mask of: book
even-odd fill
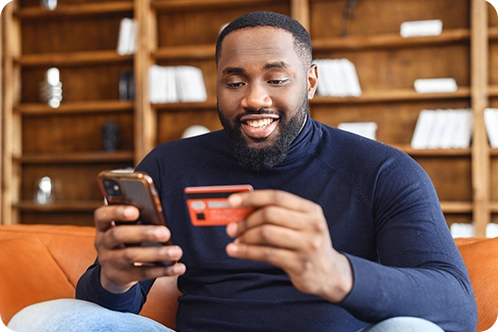
[[[416,79],[414,82],[414,89],[419,93],[434,93],[451,92],[455,92],[458,88],[456,81],[452,78],[433,78],[431,79]]]
[[[317,94],[324,96],[344,97],[351,96],[360,96],[362,92],[355,66],[350,60],[344,58],[342,59],[316,59],[312,62],[318,66],[318,75],[319,81],[317,89]]]
[[[207,100],[207,93],[201,69],[191,66],[164,66],[154,65],[149,68],[149,98],[151,103],[163,103],[186,102],[201,102]]]
[[[376,140],[376,136],[377,124],[374,122],[343,122],[345,123],[340,123],[338,126],[339,129],[354,133],[361,136],[374,140]]]
[[[455,147],[455,143],[459,134],[457,131],[458,119],[458,111],[451,109],[445,111],[445,119],[444,126],[442,129],[441,138],[439,144],[439,148],[444,149],[449,149]]]
[[[133,101],[135,97],[135,92],[134,73],[131,71],[121,71],[119,74],[119,99],[122,100],[128,100]]]
[[[117,53],[121,55],[134,54],[136,47],[136,23],[135,19],[127,18],[123,18],[120,22],[119,36],[118,38]]]
[[[455,148],[469,148],[472,137],[473,127],[473,115],[471,109],[459,109],[458,112],[459,116],[458,125],[456,131],[458,134],[456,138]]]
[[[487,108],[484,112],[484,120],[489,142],[491,148],[498,148],[498,109],[494,108]]]
[[[432,127],[427,143],[427,149],[440,149],[440,144],[442,137],[443,132],[446,125],[446,110],[441,110],[440,109],[433,111],[435,114]]]
[[[414,131],[411,142],[411,147],[414,149],[426,149],[428,144],[429,138],[430,137],[434,122],[435,114],[432,110],[422,110],[419,114]]]
[[[443,24],[441,20],[435,19],[436,20],[431,20],[409,21],[401,23],[400,28],[400,35],[405,38],[411,37],[426,36],[436,36],[442,33]]]

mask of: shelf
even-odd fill
[[[189,102],[169,103],[165,103],[151,104],[151,107],[157,111],[176,111],[193,110],[197,110],[216,109],[217,105],[216,98],[210,98],[204,102]]]
[[[393,147],[397,148],[402,151],[413,157],[471,157],[471,148],[461,149],[415,149],[411,148],[411,146],[407,144],[403,145],[398,145],[394,144]]]
[[[491,97],[498,97],[498,85],[490,85],[492,86],[488,86],[488,95]]]
[[[123,162],[133,162],[133,158],[134,156],[132,151],[105,152],[68,152],[40,154],[28,154],[12,158],[22,164],[51,164],[94,163]]]
[[[491,202],[490,205],[490,212],[497,213],[498,213],[498,202],[494,201],[496,202]]]
[[[103,201],[84,201],[79,200],[75,201],[58,201],[54,203],[43,205],[37,204],[32,201],[22,201],[14,205],[14,207],[22,211],[28,212],[92,212],[99,207],[103,205]]]
[[[39,7],[29,7],[21,8],[15,11],[14,15],[21,19],[48,18],[68,16],[84,16],[124,12],[133,11],[134,7],[133,1],[123,1],[109,2],[104,1],[78,5],[60,5],[53,10],[49,10],[41,6]]]
[[[313,51],[324,51],[376,49],[393,48],[409,47],[432,46],[438,46],[445,44],[459,42],[466,42],[470,41],[470,31],[465,29],[444,30],[439,36],[430,36],[403,38],[398,34],[388,34],[368,36],[362,36],[342,38],[316,38],[312,41]]]
[[[152,53],[152,58],[156,60],[188,59],[212,59],[214,62],[215,56],[215,44],[203,44],[201,45],[192,45],[172,47],[166,47],[160,48]]]
[[[490,27],[488,30],[488,37],[490,41],[498,40],[498,27]]]
[[[73,102],[61,103],[60,107],[56,108],[53,108],[44,103],[26,103],[15,106],[13,111],[25,115],[40,115],[63,114],[88,113],[113,112],[132,112],[134,109],[134,103],[131,101],[83,101],[81,102]]]
[[[377,90],[379,91],[365,91],[360,97],[332,97],[316,95],[310,102],[310,104],[341,104],[345,103],[349,104],[354,103],[392,102],[399,101],[435,100],[442,99],[470,98],[470,87],[459,87],[456,92],[444,93],[418,93],[413,89]]]
[[[151,7],[157,10],[184,10],[186,9],[191,10],[195,10],[209,8],[214,8],[214,9],[226,6],[233,8],[237,6],[244,7],[242,6],[262,5],[266,4],[268,5],[272,5],[279,2],[285,4],[289,2],[288,0],[235,0],[237,1],[229,0],[156,0],[151,1]]]
[[[440,204],[442,209],[444,213],[472,213],[473,211],[473,206],[472,202],[460,201],[441,201]]]
[[[19,65],[28,67],[45,66],[82,66],[94,64],[103,64],[121,62],[132,62],[133,58],[133,55],[119,55],[116,50],[111,50],[107,51],[91,51],[85,52],[63,53],[34,54],[24,55],[14,61]]]

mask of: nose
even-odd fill
[[[271,107],[272,103],[272,99],[265,86],[261,84],[251,84],[247,86],[244,97],[241,103],[243,108],[249,108],[247,109],[257,110]]]

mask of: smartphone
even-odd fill
[[[134,223],[126,222],[116,222],[116,225],[166,225],[162,207],[158,193],[151,177],[146,172],[115,171],[103,171],[98,174],[98,181],[99,187],[104,197],[106,204],[113,205],[132,205],[138,208],[140,212],[139,218]],[[166,243],[147,242],[127,244],[129,246],[154,246],[171,245],[171,240]],[[173,262],[156,262],[157,265],[169,265]]]

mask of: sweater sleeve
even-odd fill
[[[139,313],[146,300],[148,292],[152,286],[154,280],[150,280],[139,282],[126,292],[122,294],[115,294],[110,292],[103,288],[100,282],[100,266],[97,261],[92,265],[91,265],[78,281],[76,289],[76,298],[92,302],[112,310],[126,312]]]
[[[352,267],[354,279],[353,289],[341,304],[346,309],[359,319],[370,322],[377,322],[394,316],[412,316],[424,318],[437,324],[446,331],[475,331],[477,323],[477,312],[473,292],[465,265],[451,235],[441,210],[436,192],[429,178],[419,165],[406,158],[404,162],[387,163],[378,175],[375,190],[373,207],[375,223],[378,262],[346,254]]]

